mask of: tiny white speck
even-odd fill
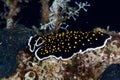
[[[2,42],[0,42],[0,45],[2,45]]]

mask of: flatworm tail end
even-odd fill
[[[110,41],[112,37],[113,36],[108,35],[110,36],[107,38],[106,39],[103,44],[103,45],[93,48],[89,48],[84,51],[81,50],[81,51],[77,53],[83,54],[88,51],[99,49],[104,48],[102,47],[106,47],[105,46],[109,39]]]

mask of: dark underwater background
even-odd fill
[[[78,19],[75,21],[72,19],[68,20],[67,23],[68,24],[70,25],[70,29],[73,29],[87,31],[94,29],[92,28],[100,27],[106,29],[108,25],[109,27],[110,25],[110,30],[115,31],[120,31],[120,7],[119,9],[120,5],[120,4],[119,0],[87,0],[88,3],[90,3],[91,6],[86,8],[89,10],[86,12],[82,10],[80,12],[80,16],[76,18]],[[40,13],[41,4],[37,2],[39,1],[37,0],[32,0],[32,1],[28,3],[24,3],[20,4],[21,10],[18,14],[18,15],[13,18],[16,20],[17,20],[19,19],[18,23],[21,24],[22,24],[30,28],[31,28],[32,25],[36,25],[34,26],[39,27],[40,20],[41,16],[40,15],[41,11]],[[4,21],[6,20],[1,20],[0,18],[0,21],[3,21],[3,23],[0,23],[0,28],[1,28],[5,27],[5,23]],[[3,10],[2,8],[3,6],[3,2],[0,1],[0,12],[4,11]],[[81,0],[79,1],[85,2],[86,0]],[[78,1],[80,0],[71,0],[74,1]],[[72,6],[72,1],[71,4]],[[71,22],[72,20],[72,24]]]

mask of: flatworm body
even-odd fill
[[[107,41],[107,40],[111,39],[111,36],[107,34],[99,32],[90,31],[90,32],[73,31],[64,31],[66,32],[56,33],[52,34],[43,36],[42,37],[40,36],[34,35],[36,36],[31,36],[28,42],[28,46],[30,51],[35,54],[36,58],[40,60],[41,60],[51,57],[51,56],[56,58],[57,59],[61,59],[65,60],[70,58],[74,55],[78,53],[82,54],[87,51],[92,50],[93,50],[104,47]]]

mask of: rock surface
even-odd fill
[[[120,64],[113,64],[109,66],[101,75],[99,79],[100,80],[120,80]]]
[[[19,25],[17,26],[13,29],[1,29],[0,32],[0,78],[8,76],[14,73],[16,69],[17,63],[16,58],[18,51],[25,48],[27,41],[31,35],[32,34],[32,30],[29,29],[22,25]]]

